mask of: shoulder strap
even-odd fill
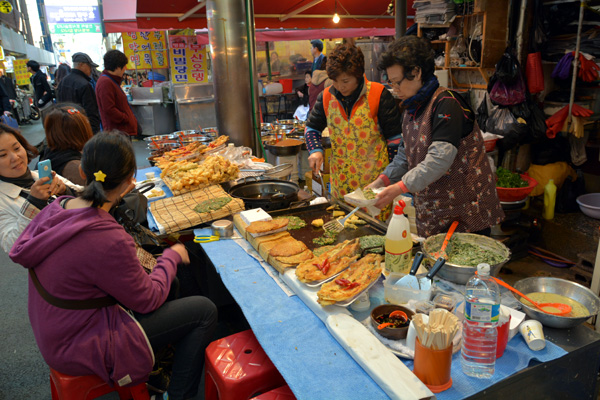
[[[100,298],[84,300],[67,300],[58,298],[47,292],[40,282],[34,270],[30,267],[29,274],[36,289],[43,299],[53,306],[64,309],[75,310],[94,309],[108,307],[117,304],[117,300],[110,296]]]
[[[371,112],[371,116],[376,124],[377,122],[378,110],[382,93],[385,88],[382,84],[375,82],[370,82],[370,88],[368,96],[369,107]],[[365,79],[365,85],[367,82]]]
[[[322,98],[325,117],[328,117],[328,110],[329,104],[331,100],[332,95],[329,89],[330,89],[331,86],[328,87],[323,90],[323,96]]]

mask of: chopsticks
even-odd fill
[[[429,320],[427,324],[423,321],[423,314],[416,314],[412,319],[420,343],[425,347],[435,350],[443,350],[452,345],[452,342],[459,328],[459,322],[457,317],[453,314],[443,309],[435,309],[429,313]]]

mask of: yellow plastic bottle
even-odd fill
[[[552,178],[546,185],[544,189],[544,202],[543,219],[550,220],[554,218],[555,205],[557,188]]]
[[[399,272],[408,274],[410,270],[411,256],[411,252],[413,243],[410,231],[410,225],[408,219],[404,216],[403,212],[405,205],[404,201],[400,200],[398,204],[394,209],[394,213],[388,227],[385,243],[385,270],[386,274]]]

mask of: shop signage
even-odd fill
[[[72,24],[49,24],[51,33],[56,34],[65,34],[88,33],[101,33],[101,28],[100,24],[89,23],[76,23]]]
[[[0,12],[5,14],[9,14],[11,13],[13,8],[11,3],[8,1],[0,1]]]
[[[122,33],[124,52],[129,60],[128,69],[147,69],[168,68],[167,59],[166,31],[148,31],[146,32],[130,32]]]
[[[187,84],[188,83],[202,83],[208,81],[207,66],[207,51],[205,45],[199,45],[195,36],[169,35],[169,48],[171,72],[171,79],[173,83]]]
[[[26,59],[19,59],[13,61],[13,67],[17,85],[26,85],[30,84],[30,78],[31,74],[27,70],[26,63],[30,60]]]
[[[46,13],[49,24],[100,24],[101,22],[99,11],[97,6],[74,6],[68,5],[62,6],[46,5]]]

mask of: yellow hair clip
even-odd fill
[[[94,173],[95,177],[95,180],[100,182],[104,182],[107,175],[105,174],[100,170],[99,171]]]

